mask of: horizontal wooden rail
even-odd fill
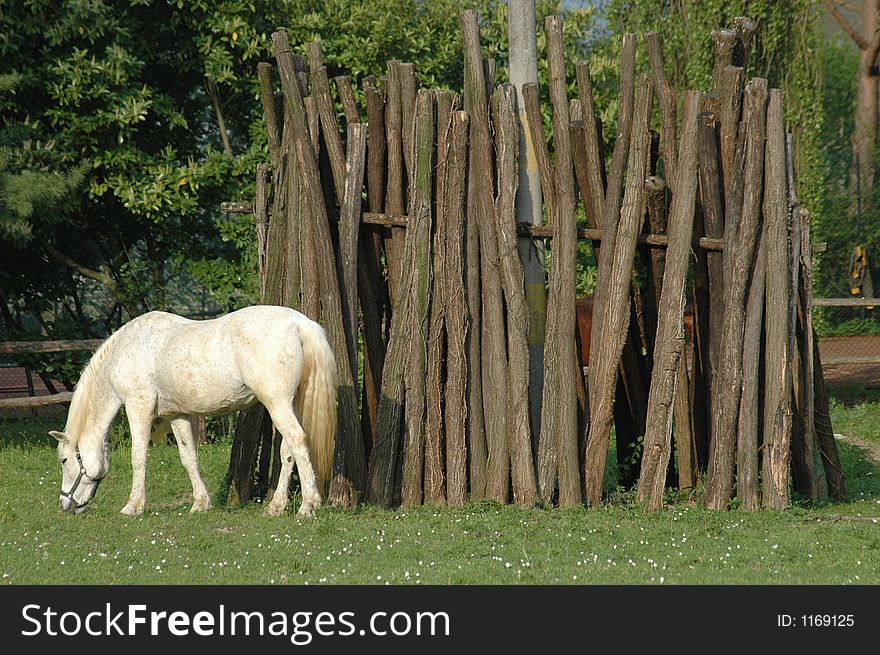
[[[836,355],[838,356],[821,357],[821,363],[823,367],[835,365],[875,365],[880,364],[880,355]]]
[[[362,222],[366,224],[394,227],[407,227],[408,217],[404,215],[364,212],[362,216]],[[518,236],[536,238],[553,238],[553,228],[546,226],[538,226],[525,223],[517,223]],[[639,234],[638,243],[645,245],[664,248],[668,246],[668,236],[664,234]],[[239,213],[253,213],[253,204],[248,202],[222,202],[221,207],[221,212],[230,214]],[[693,246],[704,250],[715,251],[722,251],[724,246],[723,238],[704,238],[694,240]],[[579,240],[602,240],[602,229],[579,228],[577,234]],[[813,244],[813,254],[825,252],[827,248],[827,243],[819,242]]]
[[[26,409],[70,403],[73,393],[71,392],[62,392],[57,394],[28,397],[10,398],[0,399],[0,411],[12,409]]]
[[[872,307],[876,306],[880,307],[880,298],[859,298],[855,297],[851,298],[818,298],[814,297],[812,302],[814,306],[831,307]]]
[[[61,352],[72,351],[95,350],[103,343],[104,339],[93,339],[89,340],[61,340],[0,342],[0,354],[20,354]]]

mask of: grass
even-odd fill
[[[613,501],[595,510],[515,507],[479,501],[458,509],[426,507],[392,510],[363,507],[353,511],[323,508],[314,520],[296,520],[294,500],[283,518],[264,518],[259,504],[239,509],[216,508],[204,514],[190,515],[191,489],[174,446],[152,446],[147,475],[148,513],[131,519],[118,514],[128,495],[131,481],[127,447],[113,447],[111,472],[85,514],[78,516],[58,512],[60,473],[48,431],[59,421],[30,420],[0,423],[0,581],[6,584],[387,584],[880,584],[880,472],[858,446],[840,444],[851,497],[847,502],[816,504],[800,501],[787,512],[709,512],[688,499],[679,499],[662,512],[648,513],[627,494],[615,494]],[[844,393],[833,401],[834,429],[880,446],[880,396],[864,402]],[[229,442],[199,446],[201,469],[209,489],[220,491],[228,462]]]

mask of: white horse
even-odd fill
[[[274,517],[282,513],[287,503],[289,481],[295,459],[304,496],[298,515],[311,516],[321,503],[321,493],[330,476],[336,425],[336,363],[323,328],[296,310],[275,306],[253,306],[210,320],[198,321],[163,312],[152,312],[133,319],[108,338],[95,353],[82,374],[73,394],[64,432],[50,432],[58,441],[58,455],[63,471],[61,510],[83,511],[108,471],[108,430],[120,408],[125,407],[131,431],[132,486],[129,500],[121,512],[131,516],[144,511],[146,460],[153,421],[158,417],[170,424],[179,448],[180,458],[192,482],[194,499],[191,511],[204,511],[211,507],[210,495],[199,473],[190,416],[228,413],[262,401],[282,436],[280,480],[265,513]]]

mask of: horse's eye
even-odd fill
[[[68,458],[65,458],[61,459],[61,463],[63,466],[66,462]]]

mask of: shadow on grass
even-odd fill
[[[880,389],[876,388],[868,388],[862,383],[853,382],[836,385],[827,389],[829,399],[835,401],[845,407],[849,407],[866,403],[880,403]]]
[[[61,417],[44,417],[13,419],[0,421],[0,450],[9,449],[27,449],[53,447],[57,444],[55,439],[49,435],[49,430],[63,430],[65,419],[62,415]]]

